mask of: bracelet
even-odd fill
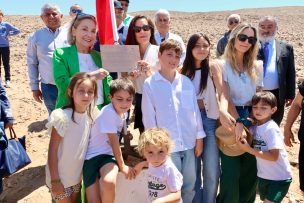
[[[61,179],[53,179],[55,180],[51,180],[51,184],[60,183],[61,183]]]

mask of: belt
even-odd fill
[[[235,106],[236,109],[250,109],[251,107],[252,106],[248,106],[242,105],[244,106]]]

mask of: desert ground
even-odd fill
[[[26,53],[27,40],[30,34],[44,25],[39,16],[5,16],[4,20],[12,24],[21,29],[21,33],[18,36],[10,38],[11,46],[11,65],[12,83],[11,88],[7,88],[7,93],[10,99],[15,119],[15,130],[19,136],[27,135],[27,151],[33,163],[9,177],[4,179],[4,191],[0,196],[0,202],[21,202],[36,203],[51,202],[51,196],[45,184],[45,176],[44,169],[47,157],[49,138],[45,126],[48,116],[45,106],[33,100],[29,85],[29,81],[27,72]],[[194,13],[172,12],[172,32],[180,35],[186,43],[189,37],[196,32],[202,32],[208,35],[213,45],[212,52],[212,58],[215,57],[215,48],[218,40],[226,30],[226,17],[232,13],[240,13],[242,20],[257,26],[258,19],[262,16],[267,15],[271,15],[276,16],[279,20],[277,38],[288,42],[294,46],[295,61],[298,81],[304,76],[304,50],[303,43],[304,30],[302,27],[304,23],[304,7],[281,7],[279,8],[245,9],[233,11],[200,13]],[[298,171],[298,163],[297,159],[299,146],[298,140],[292,148],[287,148],[293,172],[293,179],[288,196],[284,199],[284,203],[291,202],[304,202],[304,194],[299,190]],[[299,125],[298,119],[293,127],[293,131],[296,135]],[[150,11],[141,13],[153,18],[154,12]],[[134,136],[138,136],[138,132],[130,129]],[[63,23],[69,21],[70,17],[64,17]],[[289,109],[287,107],[284,115],[286,115]],[[280,128],[284,127],[284,120]],[[260,202],[258,196],[256,202]]]

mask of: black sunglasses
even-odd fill
[[[244,42],[248,39],[248,43],[252,45],[255,45],[257,41],[257,38],[255,37],[248,37],[247,35],[243,34],[239,34],[237,37],[239,41]]]
[[[139,33],[141,30],[146,31],[152,30],[150,29],[152,28],[148,25],[145,25],[141,27],[137,26],[134,26],[133,29],[135,33]]]
[[[240,22],[236,19],[231,19],[233,20],[229,20],[229,25],[236,24],[238,24]]]
[[[82,10],[78,9],[71,9],[71,12],[75,14],[83,13],[82,12]]]

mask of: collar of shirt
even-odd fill
[[[164,81],[169,82],[168,80],[161,75],[159,71],[158,70],[155,74],[155,80],[160,80]],[[173,83],[172,81],[173,84],[176,80],[177,81],[180,80],[181,76],[178,72],[177,70],[176,73]]]

